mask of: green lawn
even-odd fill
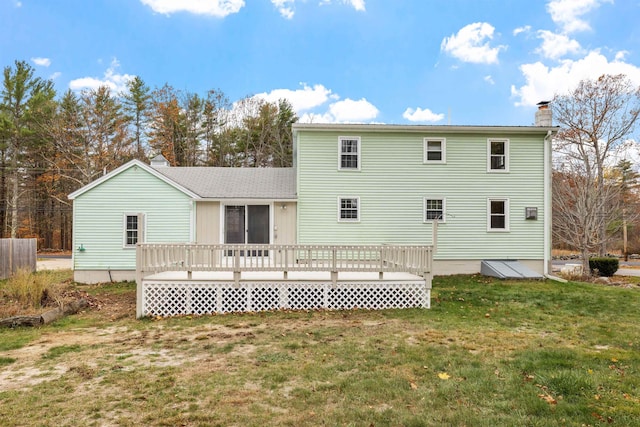
[[[435,278],[431,309],[334,312],[284,312],[135,321],[133,314],[113,320],[103,310],[76,315],[42,329],[0,331],[0,419],[4,425],[73,426],[81,425],[246,426],[343,426],[582,426],[593,425],[640,426],[640,290],[576,283],[502,281],[478,276]],[[104,289],[91,288],[94,293],[134,294],[132,284],[120,284]]]

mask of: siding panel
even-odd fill
[[[303,244],[370,244],[389,243],[432,244],[432,224],[423,222],[423,197],[446,198],[446,222],[438,226],[438,259],[518,258],[523,259],[542,259],[544,255],[543,239],[544,187],[543,174],[544,136],[494,134],[490,138],[510,138],[510,173],[487,173],[487,136],[468,134],[445,135],[422,133],[361,133],[361,171],[337,171],[337,144],[339,133],[298,130],[297,148],[298,182],[298,241]],[[487,197],[509,198],[510,231],[506,233],[487,232]],[[446,164],[423,164],[423,137],[446,137]],[[337,222],[337,200],[339,196],[360,196],[360,223]],[[525,220],[525,207],[537,207],[539,220]]]
[[[190,241],[191,230],[192,202],[188,196],[138,167],[133,167],[115,176],[76,198],[74,204],[74,270],[135,270],[135,248],[123,248],[124,225],[123,220],[125,213],[145,213],[145,242],[185,242]],[[86,249],[82,253],[76,249],[81,245]]]

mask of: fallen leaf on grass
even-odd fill
[[[418,388],[417,384],[413,381],[410,381],[410,385],[411,389],[415,390],[419,389]]]
[[[438,373],[438,377],[443,380],[448,380],[450,377],[450,375],[445,372],[440,372],[442,373]]]
[[[557,404],[557,400],[550,395],[548,394],[540,394],[537,396],[551,405],[553,405]]]

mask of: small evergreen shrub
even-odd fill
[[[619,262],[618,258],[608,257],[594,257],[589,259],[589,266],[592,274],[596,274],[600,276],[609,277],[613,276],[619,267]]]

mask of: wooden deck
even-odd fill
[[[286,309],[366,309],[430,307],[432,248],[428,246],[320,246],[153,244],[139,244],[137,251],[138,316],[164,316]]]

